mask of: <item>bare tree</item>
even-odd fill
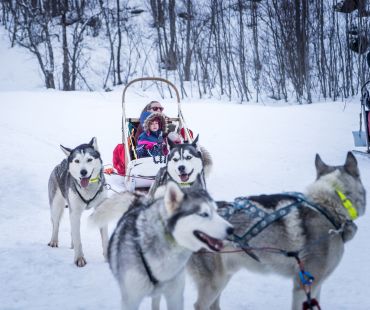
[[[52,35],[49,30],[52,22],[51,16],[40,7],[27,1],[17,0],[15,8],[18,10],[13,12],[16,17],[17,25],[12,29],[17,31],[13,33],[14,39],[19,45],[25,47],[36,56],[41,70],[43,74],[46,88],[55,88],[54,71],[54,53],[52,43],[51,41]]]

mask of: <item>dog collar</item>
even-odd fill
[[[347,210],[348,214],[351,219],[351,220],[355,220],[358,216],[358,215],[357,211],[353,205],[353,203],[348,199],[344,193],[337,189],[336,188],[336,192],[341,200],[343,207]]]
[[[194,183],[192,182],[193,183],[188,182],[183,182],[185,183],[179,183],[180,186],[190,186]]]
[[[96,178],[91,178],[89,181],[89,183],[95,183],[99,182],[100,179],[98,175]]]

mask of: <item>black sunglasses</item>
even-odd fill
[[[151,110],[156,111],[163,111],[164,108],[162,107],[151,107]]]

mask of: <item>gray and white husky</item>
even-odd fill
[[[315,161],[317,173],[317,180],[309,186],[305,196],[301,194],[287,194],[267,195],[239,198],[231,203],[219,203],[219,209],[234,225],[234,241],[246,248],[248,253],[241,251],[236,253],[197,255],[193,255],[189,261],[188,268],[196,283],[198,290],[198,298],[195,305],[195,309],[219,309],[220,295],[234,273],[243,268],[259,272],[272,272],[289,277],[293,280],[293,297],[292,310],[302,309],[302,304],[308,300],[299,277],[300,268],[297,262],[302,261],[305,270],[315,278],[311,287],[311,306],[319,302],[320,292],[323,283],[338,265],[344,252],[344,243],[352,238],[357,231],[357,227],[352,220],[364,214],[366,202],[365,190],[361,181],[356,159],[349,151],[344,166],[332,166],[326,165],[317,154]],[[226,249],[233,251],[238,250],[230,243]]]
[[[157,174],[154,182],[149,191],[149,196],[152,197],[163,195],[164,186],[171,180],[177,183],[183,188],[196,187],[206,189],[205,177],[209,175],[212,165],[212,160],[209,152],[198,144],[199,136],[197,136],[195,140],[190,144],[186,143],[182,144],[171,144],[171,151],[167,158],[167,162],[166,166],[161,168]]]
[[[86,265],[86,261],[83,254],[80,231],[80,220],[83,211],[99,205],[106,198],[104,187],[105,179],[104,179],[102,159],[98,150],[96,137],[94,137],[89,143],[80,145],[73,149],[59,145],[67,157],[58,165],[53,170],[50,176],[48,185],[49,191],[49,200],[51,213],[52,231],[51,241],[47,244],[52,247],[58,247],[58,234],[60,221],[65,207],[68,207],[69,211],[71,226],[72,247],[74,248],[74,262],[78,267],[82,267]],[[100,229],[102,239],[103,251],[105,258],[108,241],[108,233],[106,225]]]
[[[186,264],[192,253],[202,248],[212,251],[220,251],[223,245],[222,240],[232,233],[232,226],[216,213],[216,204],[205,190],[194,190],[184,193],[175,182],[168,182],[163,198],[154,200],[137,200],[121,218],[110,239],[108,253],[110,267],[119,284],[122,298],[122,309],[128,310],[137,309],[145,296],[157,297],[164,293],[167,304],[167,309],[183,309],[183,293],[185,281],[184,270]],[[159,309],[159,305],[154,302],[153,309]],[[158,297],[155,301],[159,301]]]

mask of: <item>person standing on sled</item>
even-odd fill
[[[168,154],[168,150],[165,138],[163,137],[166,136],[166,121],[165,117],[162,113],[148,112],[150,111],[141,113],[140,122],[141,126],[142,124],[143,131],[138,138],[136,151],[138,158],[154,156],[165,156]]]

